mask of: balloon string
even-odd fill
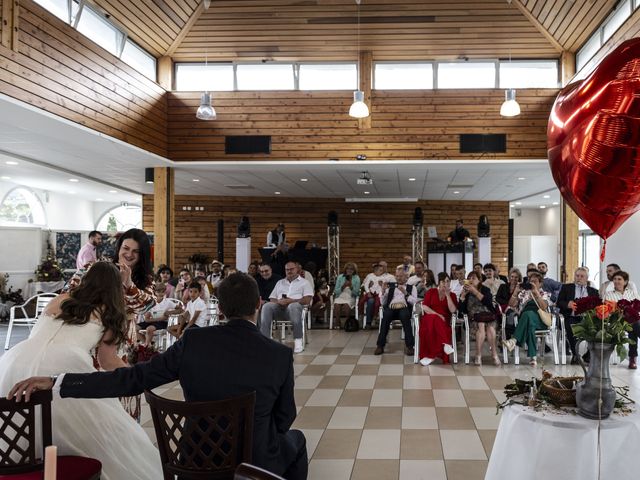
[[[603,263],[605,258],[606,250],[606,244],[607,240],[605,238],[604,240],[600,255],[600,262]],[[602,265],[601,266],[602,268]]]

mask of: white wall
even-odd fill
[[[629,273],[631,279],[636,285],[640,285],[640,256],[636,249],[637,243],[640,238],[640,212],[634,215],[625,222],[614,235],[609,238],[606,245],[606,252],[604,265],[611,263],[617,263],[625,271]],[[601,278],[606,279],[605,273],[601,273]]]
[[[511,212],[514,219],[514,237],[518,237],[519,241],[514,243],[514,249],[523,248],[523,252],[514,251],[514,264],[544,261],[549,265],[549,276],[555,279],[559,278],[559,270],[560,260],[559,244],[561,228],[559,207],[551,207],[544,209],[519,209],[521,215],[517,215],[517,209],[512,208]],[[548,237],[554,237],[556,241],[550,241]],[[529,247],[524,248],[525,244]]]

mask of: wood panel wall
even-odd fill
[[[14,51],[0,45],[0,92],[67,119],[163,156],[167,155],[167,118],[165,90],[128,65],[118,59],[31,0],[20,0],[19,5],[18,49]]]
[[[507,133],[507,153],[486,155],[482,158],[546,158],[546,131],[549,112],[557,93],[556,89],[519,90],[517,98],[523,113],[515,118],[500,117],[499,110],[504,98],[504,90],[487,90],[372,91],[371,128],[359,130],[358,121],[347,116],[353,92],[305,92],[299,91],[277,92],[222,92],[214,94],[213,101],[218,117],[214,122],[203,122],[195,119],[195,112],[199,104],[200,92],[168,92],[170,144],[169,157],[174,160],[315,160],[335,158],[350,161],[363,152],[370,159],[426,159],[477,158],[478,154],[459,154],[459,133]],[[225,135],[272,135],[272,155],[224,155]]]
[[[440,237],[444,237],[454,228],[456,218],[462,218],[471,235],[476,238],[478,217],[485,214],[490,218],[493,260],[504,273],[507,269],[508,227],[508,202],[475,202],[423,201],[408,203],[348,203],[341,199],[320,198],[316,199],[250,197],[175,196],[175,269],[187,263],[187,257],[194,253],[205,253],[215,258],[216,252],[217,219],[224,219],[224,262],[233,265],[235,261],[235,242],[237,225],[242,216],[249,216],[251,224],[253,259],[259,259],[257,248],[265,245],[267,232],[279,222],[285,222],[288,241],[304,240],[326,247],[327,240],[326,227],[327,213],[334,209],[338,214],[341,231],[340,240],[341,266],[348,261],[356,262],[367,274],[372,263],[385,259],[392,265],[400,264],[403,255],[412,253],[411,237],[412,220],[415,207],[420,206],[423,211],[426,237],[426,226],[435,226]],[[153,229],[153,196],[148,195],[143,197],[143,228],[149,232]],[[203,211],[194,208],[204,207]]]

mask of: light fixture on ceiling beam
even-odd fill
[[[154,168],[152,167],[147,167],[149,168],[145,168],[145,183],[149,184],[153,184],[154,182]]]
[[[500,111],[500,115],[506,117],[513,117],[519,115],[521,112],[520,106],[516,100],[516,89],[507,89],[505,92],[505,100],[501,106]]]
[[[204,0],[203,2],[204,6],[204,9],[207,10],[211,5],[211,0]]]
[[[360,88],[360,35],[360,8],[361,0],[355,0],[357,7],[357,53],[358,57],[357,62],[357,89],[353,94],[354,100],[349,110],[349,116],[356,118],[365,118],[369,116],[369,109],[367,105],[364,101],[364,92],[358,88]]]

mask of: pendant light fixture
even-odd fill
[[[357,64],[357,90],[353,93],[354,101],[349,110],[349,116],[356,118],[365,118],[369,116],[369,109],[367,105],[364,101],[364,92],[358,88],[360,88],[360,6],[361,0],[355,0],[357,7],[357,53],[358,57]]]
[[[516,99],[516,90],[512,88],[508,88],[505,92],[505,100],[501,106],[500,111],[500,115],[506,117],[513,117],[519,115],[521,112],[520,107]],[[511,54],[509,51],[509,66],[511,63]]]
[[[521,112],[520,107],[516,99],[516,89],[507,89],[505,92],[505,100],[501,106],[500,111],[500,115],[506,117],[513,117],[519,115]]]
[[[211,103],[211,94],[205,90],[202,94],[199,108],[197,109],[196,116],[197,119],[208,121],[209,120],[216,120],[216,112]],[[205,52],[205,73],[208,65],[208,56]]]

